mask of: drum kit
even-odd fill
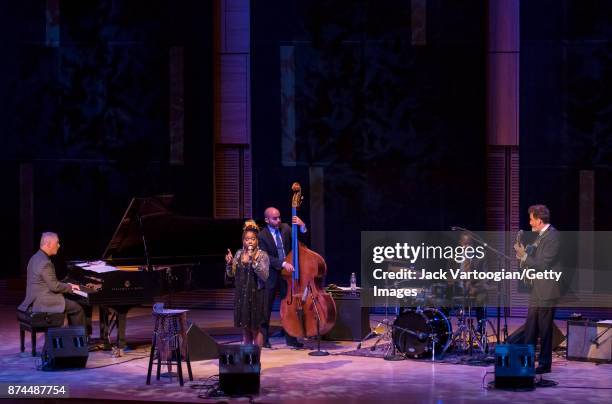
[[[377,340],[370,348],[373,352],[381,342],[389,342],[384,358],[388,360],[431,358],[432,361],[441,358],[448,352],[466,355],[488,355],[493,347],[488,340],[496,338],[493,325],[486,317],[486,308],[476,304],[475,299],[469,296],[462,284],[454,285],[438,283],[421,289],[416,298],[403,302],[402,307],[397,303],[394,308],[385,304],[385,316],[359,344],[356,349],[360,349],[363,341],[377,335]],[[455,316],[455,330],[453,331],[451,314]],[[393,318],[388,316],[388,308],[395,312]],[[487,329],[492,330],[491,334],[487,334]],[[452,291],[452,299],[447,298]]]

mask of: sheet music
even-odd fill
[[[104,273],[119,270],[116,267],[107,265],[105,261],[93,261],[89,262],[76,263],[76,265],[84,269],[96,272],[97,273]]]

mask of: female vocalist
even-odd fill
[[[264,344],[261,326],[266,323],[266,296],[265,283],[269,274],[269,258],[266,252],[258,248],[258,225],[252,220],[247,220],[243,227],[242,240],[243,248],[238,250],[234,257],[229,248],[226,257],[226,277],[235,278],[235,292],[234,325],[243,329],[243,344],[256,344],[261,348]]]

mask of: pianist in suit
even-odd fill
[[[85,314],[83,308],[77,303],[71,300],[64,299],[63,293],[71,293],[75,290],[79,290],[79,286],[71,283],[63,283],[57,280],[55,268],[50,259],[51,256],[56,255],[60,246],[58,234],[50,232],[46,232],[42,234],[40,242],[40,249],[30,258],[27,268],[27,281],[26,298],[17,309],[24,311],[56,313],[66,313],[69,321],[69,325],[85,325]]]
[[[243,228],[242,239],[243,247],[233,255],[229,249],[226,258],[226,276],[235,279],[235,292],[234,325],[243,329],[243,344],[250,344],[256,343],[261,349],[263,342],[262,326],[267,322],[266,309],[266,290],[265,285],[269,275],[269,258],[266,252],[258,248],[258,225],[252,220],[247,220]]]

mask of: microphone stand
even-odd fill
[[[469,234],[473,240],[495,254],[497,259],[498,267],[498,271],[501,272],[501,265],[502,259],[506,262],[506,266],[509,270],[508,262],[512,259],[502,252],[491,246],[479,236],[475,233],[465,228],[457,226],[452,226],[451,230],[458,230]],[[501,341],[500,337],[501,317],[501,301],[502,297],[501,282],[498,282],[497,289],[497,320],[496,339],[499,344]],[[507,314],[507,303],[504,306],[504,320],[503,341],[506,341],[508,335]]]
[[[397,354],[395,340],[394,342],[393,334],[395,329],[402,329],[396,326],[394,320],[394,324],[387,324],[387,330],[390,334],[390,338],[391,350],[390,354],[388,348],[383,359],[387,361],[397,361],[406,359],[405,356]],[[394,310],[396,320],[399,315],[399,306],[396,298],[396,304]],[[393,286],[396,287],[404,281],[393,282]],[[388,305],[388,295],[386,298],[386,306]],[[385,316],[387,312],[387,306],[385,308]]]
[[[320,350],[321,337],[320,332],[320,316],[316,299],[314,297],[310,283],[308,283],[307,288],[308,292],[310,295],[314,306],[317,325],[317,350],[309,352],[308,355],[313,356],[328,356],[329,352]]]

